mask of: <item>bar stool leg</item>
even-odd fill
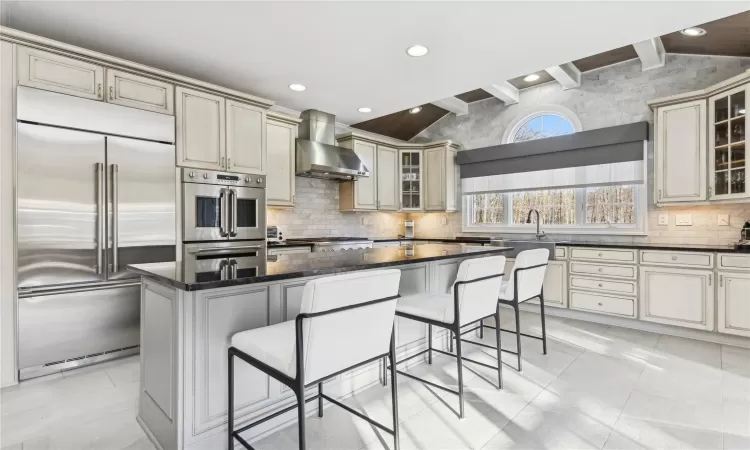
[[[305,397],[304,386],[300,386],[298,393],[297,391],[298,411],[298,421],[299,443],[299,450],[306,450],[305,422]]]
[[[545,320],[544,297],[543,292],[541,292],[539,297],[540,301],[541,315],[542,337],[543,347],[543,354],[546,355],[547,353],[547,348],[546,331]]]
[[[483,339],[484,337],[484,319],[483,319],[479,321],[479,335],[480,339]]]
[[[394,436],[394,450],[400,450],[399,430],[398,409],[397,380],[396,382],[396,363],[395,340],[395,326],[393,335],[392,333],[389,356],[391,363],[391,370],[392,384],[391,388],[392,392],[393,424]]]
[[[464,418],[464,406],[463,385],[462,352],[462,346],[459,330],[456,334],[459,338],[456,339],[457,365],[458,372],[459,410],[459,418]]]
[[[234,422],[234,356],[230,349],[228,352],[228,437],[228,445],[227,449],[233,449],[234,439],[233,440]]]
[[[454,350],[454,347],[453,342],[455,338],[455,337],[454,333],[451,331],[450,330],[448,334],[449,340],[449,351],[451,354]]]
[[[498,303],[496,314],[496,326],[495,330],[496,334],[496,339],[497,355],[498,365],[497,369],[498,373],[498,383],[499,389],[503,389],[502,368],[503,363],[502,360],[501,335],[500,326],[500,306]]]
[[[387,386],[388,382],[388,373],[387,375],[388,367],[388,362],[387,357],[383,357],[383,368],[382,375],[383,379],[382,380],[382,384],[383,386]]]
[[[323,383],[321,382],[319,383],[318,384],[318,417],[322,418],[323,416],[323,399],[322,395],[323,391]]]
[[[518,301],[513,304],[513,308],[515,312],[516,335],[517,345],[518,372],[522,372],[522,365],[521,358],[522,352],[521,345],[520,322],[520,314]]]
[[[428,364],[432,365],[432,325],[428,323]]]

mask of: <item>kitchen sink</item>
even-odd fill
[[[550,259],[554,259],[556,243],[555,241],[540,240],[523,240],[501,239],[493,239],[489,242],[491,246],[506,247],[513,247],[513,250],[505,254],[509,258],[515,258],[517,254],[522,251],[539,248],[547,248],[550,253]]]

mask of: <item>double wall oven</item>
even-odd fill
[[[194,281],[206,282],[261,275],[265,274],[266,250],[266,176],[251,175],[191,169],[182,169],[183,203],[183,257],[186,276]]]

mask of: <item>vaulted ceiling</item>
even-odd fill
[[[679,30],[660,37],[665,53],[750,57],[750,10],[699,25],[707,32],[704,36],[694,37],[684,35]],[[353,127],[403,140],[409,140],[442,117],[452,112],[432,104],[426,104],[418,114],[412,114],[405,110],[354,124]],[[571,61],[572,65],[582,73],[640,57],[632,44]],[[507,80],[510,85],[519,90],[526,89],[556,80],[544,69],[533,73],[539,76],[537,80],[529,82],[523,80],[530,72]],[[454,96],[464,102],[471,103],[495,97],[483,89],[476,89]]]

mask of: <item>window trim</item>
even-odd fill
[[[585,191],[587,187],[574,188],[576,192],[576,225],[558,225],[554,226],[542,224],[540,229],[549,235],[559,234],[572,235],[619,235],[644,236],[648,234],[648,197],[645,184],[635,185],[635,192],[636,224],[585,224]],[[473,212],[469,195],[463,196],[462,205],[462,232],[471,233],[534,234],[537,224],[511,224],[512,216],[511,193],[501,193],[504,197],[504,224],[489,224],[479,225],[470,223]]]
[[[550,114],[559,116],[570,122],[576,132],[582,131],[582,126],[580,120],[574,112],[569,109],[559,105],[541,105],[526,109],[520,114],[507,126],[502,138],[502,144],[513,143],[511,138],[514,137],[520,127],[528,121],[540,116]]]

